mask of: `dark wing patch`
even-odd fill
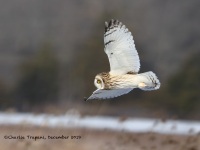
[[[129,74],[134,74],[132,75],[136,74],[137,74],[137,73],[130,71],[126,73]]]
[[[104,38],[105,37],[115,32],[116,31],[118,30],[113,30],[113,31],[107,34],[104,34]]]
[[[112,42],[116,41],[115,40],[111,40],[107,42],[106,41],[105,46]]]
[[[118,26],[122,27],[123,24],[117,20],[111,19],[109,23],[105,22],[105,33],[109,31],[115,27],[119,27]],[[107,36],[106,34],[105,36]]]

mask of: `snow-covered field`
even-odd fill
[[[115,131],[136,132],[151,132],[167,134],[193,135],[196,134],[200,133],[200,122],[194,121],[188,121],[170,120],[162,121],[158,119],[133,118],[129,118],[123,119],[115,117],[90,116],[86,116],[72,115],[68,114],[59,116],[43,114],[37,115],[26,113],[27,114],[17,113],[10,114],[6,113],[0,113],[0,125],[28,125],[44,127],[57,128],[84,128],[91,129],[106,130],[104,129]]]

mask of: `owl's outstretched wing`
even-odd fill
[[[140,67],[140,62],[139,57],[137,51],[135,47],[134,41],[130,31],[120,22],[118,20],[114,20],[112,19],[109,23],[105,22],[104,44],[105,46],[104,50],[108,57],[110,65],[110,73],[119,74],[125,74],[129,72],[133,73],[137,73],[139,71]]]
[[[98,89],[95,91],[93,93],[87,100],[92,99],[108,99],[116,97],[129,93],[132,89],[133,88],[128,88],[130,89],[120,89],[106,90]]]

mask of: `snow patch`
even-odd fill
[[[29,113],[25,114],[21,113],[10,114],[4,113],[0,113],[0,125],[21,125],[26,124],[24,125],[42,126],[56,128],[60,127],[65,128],[84,128],[104,130],[104,129],[116,131],[133,132],[153,132],[165,134],[180,134],[189,135],[200,134],[200,122],[194,121],[186,121],[170,120],[162,121],[158,119],[133,118],[128,118],[122,121],[120,118],[116,117],[89,116],[81,117],[79,116],[81,115],[75,115],[69,114],[57,116],[44,114],[36,115]]]

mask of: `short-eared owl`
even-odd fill
[[[93,93],[88,99],[105,99],[112,98],[126,94],[135,88],[139,88],[146,91],[159,89],[160,83],[155,74],[151,71],[139,74],[138,74],[140,67],[140,62],[139,58],[134,42],[133,37],[128,29],[122,23],[117,20],[112,19],[109,23],[105,22],[104,44],[105,46],[104,50],[108,57],[110,65],[110,72],[104,72],[96,75],[95,80],[94,78],[94,83],[97,88]]]

